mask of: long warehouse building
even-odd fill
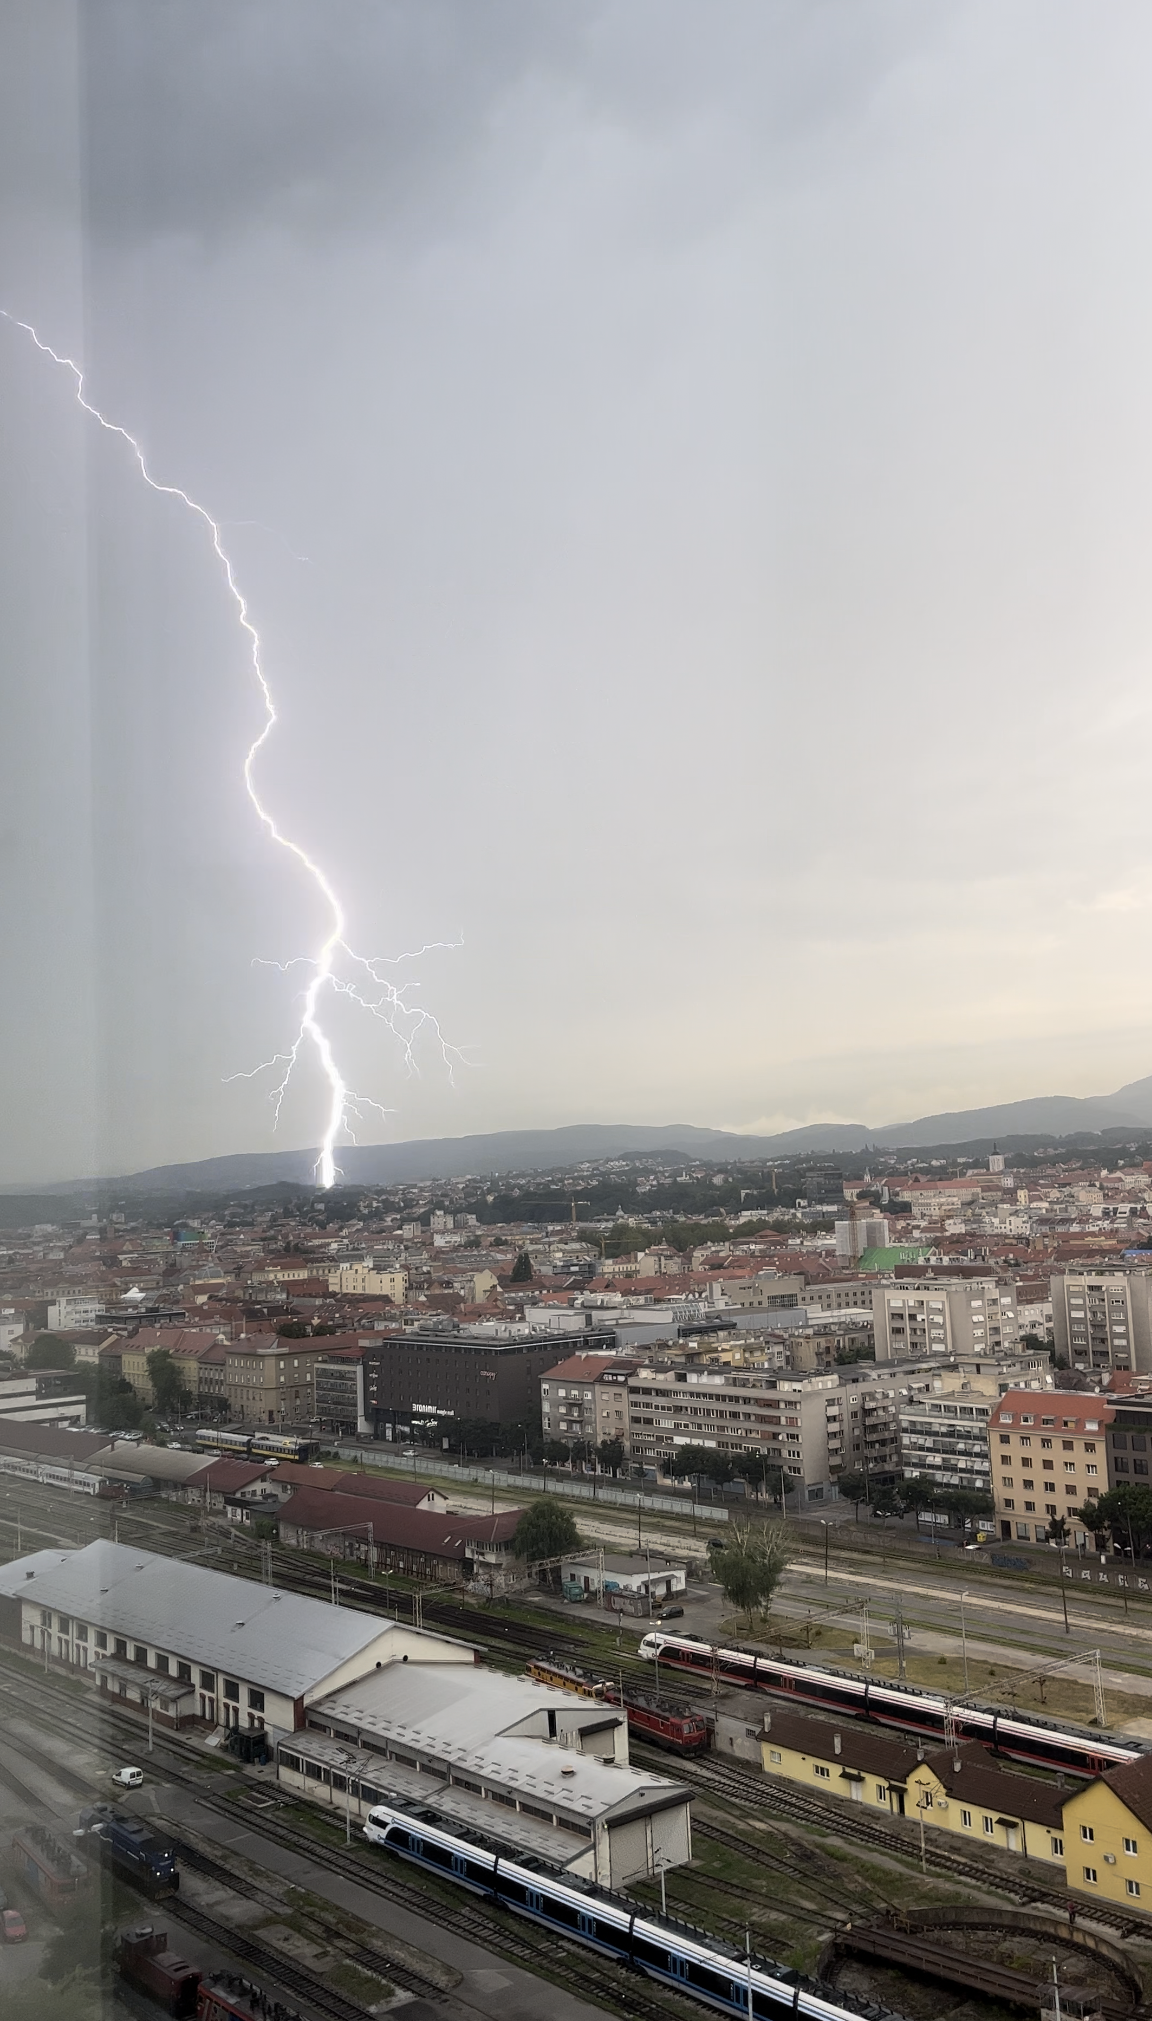
[[[49,1664],[91,1676],[100,1689],[176,1728],[192,1724],[260,1730],[275,1738],[302,1728],[309,1704],[379,1669],[404,1662],[474,1664],[477,1651],[466,1643],[158,1554],[99,1539],[81,1550],[37,1552],[0,1567],[0,1640],[44,1655]]]

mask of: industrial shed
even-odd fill
[[[433,1806],[448,1822],[464,1825],[608,1886],[618,1887],[691,1859],[690,1792],[667,1777],[628,1765],[626,1719],[614,1708],[530,1681],[459,1669],[427,1669],[419,1663],[362,1677],[309,1705],[304,1730],[280,1745],[277,1776],[284,1786],[358,1817],[389,1796],[408,1804]]]
[[[78,1551],[41,1551],[0,1568],[0,1637],[46,1655],[49,1663],[89,1677],[102,1690],[172,1726],[245,1727],[279,1736],[303,1725],[311,1702],[368,1673],[417,1660],[427,1675],[440,1663],[472,1667],[476,1653],[468,1644],[371,1614],[294,1594],[177,1559],[99,1540]]]

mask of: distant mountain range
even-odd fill
[[[661,1126],[580,1124],[553,1129],[524,1130],[346,1148],[339,1153],[344,1179],[352,1185],[377,1185],[429,1179],[550,1169],[630,1154],[664,1152],[724,1161],[788,1155],[858,1152],[871,1146],[914,1149],[998,1143],[1006,1150],[1030,1148],[1071,1136],[1152,1131],[1152,1079],[1151,1075],[1105,1096],[1080,1098],[1054,1096],[921,1117],[910,1122],[874,1128],[859,1124],[815,1124],[769,1136],[752,1136],[684,1124]],[[106,1181],[66,1181],[33,1189],[41,1197],[110,1190],[122,1195],[230,1191],[287,1183],[309,1185],[314,1177],[314,1152],[299,1150],[234,1155],[160,1167]]]

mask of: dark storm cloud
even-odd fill
[[[88,221],[101,236],[117,240],[166,233],[213,237],[264,225],[320,234],[439,217],[481,204],[493,181],[505,192],[548,144],[555,109],[665,144],[675,128],[714,119],[743,128],[750,151],[811,135],[859,113],[886,74],[926,30],[906,3],[847,10],[835,0],[784,0],[758,7],[741,0],[714,0],[704,16],[696,0],[562,6],[527,0],[131,0],[88,0],[82,15]]]

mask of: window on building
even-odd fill
[[[769,1749],[769,1758],[770,1762],[777,1765],[781,1763],[782,1759],[781,1751],[777,1750]]]
[[[982,1820],[984,1835],[994,1835],[995,1829],[995,1823],[993,1818],[988,1815],[984,1815]]]
[[[1138,1849],[1136,1838],[1124,1837],[1123,1842],[1123,1848],[1125,1853],[1131,1856],[1136,1856]]]
[[[105,1631],[97,1630],[95,1636],[95,1646],[98,1651],[106,1651],[108,1646],[108,1637]]]
[[[247,1694],[248,1708],[253,1711],[263,1713],[265,1709],[264,1692],[250,1687]],[[226,1686],[225,1695],[228,1695]]]
[[[972,1824],[972,1814],[970,1810],[962,1809],[960,1815],[961,1824],[963,1828],[971,1828]]]
[[[1083,1842],[1088,1843],[1094,1842],[1094,1827],[1087,1825],[1080,1826],[1080,1835]]]
[[[879,1802],[887,1802],[887,1790],[885,1785],[881,1783],[876,1783],[876,1800]]]
[[[183,1662],[177,1662],[177,1675],[180,1681],[187,1683],[192,1683],[192,1670],[190,1664]]]
[[[831,1771],[829,1767],[819,1763],[814,1763],[813,1768],[814,1776],[819,1779],[830,1779]]]
[[[1050,1840],[1051,1853],[1053,1857],[1063,1857],[1064,1851],[1064,1842],[1062,1837],[1052,1836]]]
[[[1125,1881],[1126,1892],[1129,1897],[1135,1898],[1140,1896],[1141,1891],[1140,1882],[1130,1878]]]
[[[1083,1880],[1089,1884],[1095,1884],[1097,1881],[1097,1871],[1094,1867],[1088,1866],[1083,1866]]]
[[[122,1638],[115,1638],[114,1645],[114,1652],[117,1657],[127,1660],[128,1654],[128,1645],[126,1639]]]
[[[211,1694],[216,1692],[216,1673],[206,1670],[200,1670],[200,1689]]]

